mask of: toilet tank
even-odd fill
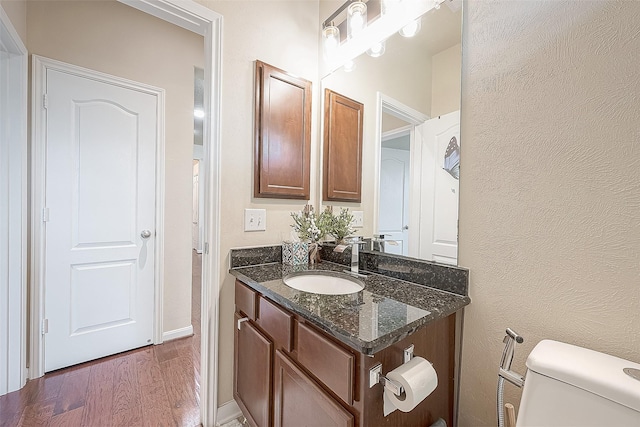
[[[520,427],[529,426],[572,426],[581,427],[624,426],[640,427],[640,380],[635,379],[623,372],[624,368],[640,369],[640,364],[587,349],[551,340],[543,340],[533,349],[526,362],[528,368],[516,426]]]

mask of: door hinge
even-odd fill
[[[48,108],[48,94],[43,94],[43,108],[46,109]]]
[[[48,319],[43,319],[42,324],[42,335],[48,333]]]
[[[43,208],[42,217],[42,221],[44,222],[48,222],[49,220],[49,208]]]

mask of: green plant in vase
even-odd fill
[[[295,223],[291,226],[298,235],[301,240],[309,243],[310,257],[310,262],[313,263],[320,260],[319,255],[320,240],[324,238],[329,233],[332,222],[332,214],[328,209],[317,215],[312,205],[306,205],[303,210],[296,213],[290,213]]]
[[[353,220],[353,216],[348,209],[342,208],[339,213],[335,216],[331,211],[331,227],[329,232],[336,240],[336,244],[343,244],[345,237],[349,236],[355,232],[355,230],[352,226]]]

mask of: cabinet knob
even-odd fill
[[[246,321],[251,320],[247,317],[244,318],[238,319],[237,324],[237,329],[240,330],[241,330],[241,324]]]

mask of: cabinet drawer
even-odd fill
[[[292,338],[293,316],[277,306],[263,297],[259,297],[259,317],[257,322],[260,326],[273,340],[277,348],[282,348],[289,352],[292,350]]]
[[[241,281],[236,280],[235,285],[235,300],[236,310],[243,313],[252,320],[256,320],[256,303],[257,295],[255,291],[240,282]]]
[[[354,374],[355,356],[334,343],[319,332],[304,324],[298,323],[297,332],[298,338],[297,345],[298,361],[304,366],[347,404],[352,405],[354,392]]]
[[[354,416],[349,412],[335,399],[331,396],[281,351],[276,350],[274,373],[274,427],[300,426],[304,425],[310,427],[354,427]]]

